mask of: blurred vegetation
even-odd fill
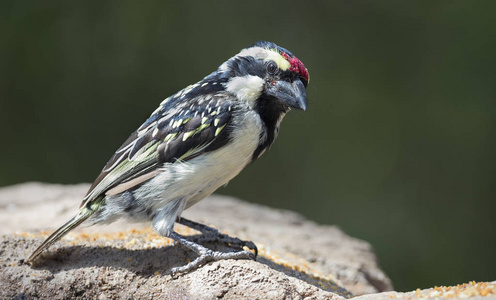
[[[297,211],[322,224],[336,224],[349,234],[372,243],[378,255],[380,263],[399,290],[496,279],[495,122],[496,18],[494,1],[380,1],[374,2],[332,1],[237,1],[198,2],[192,1],[126,1],[106,2],[92,1],[0,1],[0,124],[4,134],[0,152],[0,186],[29,181],[75,183],[92,181],[116,149],[148,116],[164,98],[209,74],[228,58],[257,40],[269,40],[287,48],[302,60],[310,71],[309,108],[307,112],[291,112],[284,121],[280,135],[272,150],[219,192],[236,196],[250,201]]]

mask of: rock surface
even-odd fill
[[[188,209],[183,216],[216,227],[221,231],[256,243],[260,251],[257,260],[227,260],[210,263],[189,273],[173,277],[169,273],[170,268],[182,265],[194,258],[194,254],[182,246],[155,234],[148,224],[141,225],[117,222],[107,226],[80,227],[45,252],[33,267],[21,261],[41,243],[48,233],[72,217],[89,185],[85,184],[67,186],[50,184],[28,183],[0,189],[0,227],[3,235],[0,240],[0,298],[22,298],[63,299],[69,298],[128,299],[153,298],[168,299],[214,299],[218,298],[283,299],[342,299],[358,295],[362,298],[386,299],[400,297],[416,298],[425,295],[418,291],[407,293],[376,293],[392,290],[391,282],[380,269],[369,244],[346,235],[338,227],[318,225],[295,213],[248,203],[225,196],[213,196]],[[494,283],[479,287],[477,296],[494,296]],[[181,234],[194,235],[199,233],[185,227],[176,226]],[[227,250],[226,245],[206,244],[210,248]]]
[[[382,293],[363,295],[352,299],[357,300],[396,299],[465,299],[469,298],[473,300],[476,299],[486,300],[491,299],[496,299],[496,281],[490,282],[475,282],[473,281],[466,284],[460,284],[456,286],[441,286],[422,290],[418,289],[414,291],[404,293],[396,292],[384,292]]]
[[[0,189],[0,226],[4,235],[1,241],[1,262],[0,293],[7,293],[8,297],[17,295],[42,296],[57,295],[61,298],[80,296],[137,297],[154,295],[174,298],[219,298],[224,297],[279,298],[283,297],[308,298],[336,297],[391,290],[390,280],[379,268],[368,243],[349,237],[335,226],[320,226],[293,212],[273,209],[222,196],[213,196],[201,202],[185,212],[184,216],[213,226],[224,232],[256,243],[261,251],[257,261],[236,261],[232,260],[215,262],[182,276],[171,277],[168,272],[171,267],[181,265],[195,256],[185,248],[155,234],[147,224],[141,225],[119,222],[106,226],[80,227],[49,249],[33,268],[20,262],[45,238],[48,233],[68,220],[76,211],[81,199],[89,186],[84,184],[70,186],[35,183],[28,183]],[[185,234],[197,234],[179,225],[178,230]],[[213,248],[225,247],[222,245],[207,245]]]

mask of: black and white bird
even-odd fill
[[[241,51],[221,65],[218,69],[197,83],[189,86],[164,100],[145,122],[129,137],[110,159],[85,196],[76,216],[54,232],[31,255],[27,261],[31,264],[41,252],[60,239],[71,230],[85,221],[89,224],[109,223],[124,216],[135,221],[152,221],[153,227],[160,235],[171,238],[196,252],[198,257],[187,265],[172,269],[172,273],[188,271],[212,260],[235,258],[254,258],[257,250],[254,244],[220,234],[214,229],[180,217],[183,210],[200,201],[228,182],[249,164],[261,156],[271,145],[278,134],[281,121],[287,112],[292,109],[307,110],[306,88],[309,81],[309,74],[303,63],[289,51],[270,42],[261,41]],[[255,252],[241,249],[235,252],[214,251],[173,231],[176,222],[215,236],[217,240],[239,246],[246,246]]]

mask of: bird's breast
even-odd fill
[[[258,114],[251,110],[246,110],[233,116],[230,130],[229,142],[213,151],[206,152],[187,161],[178,161],[164,165],[163,171],[148,182],[144,184],[144,188],[137,191],[137,197],[142,199],[150,205],[158,209],[174,199],[181,198],[185,200],[185,208],[189,207],[208,196],[220,187],[227,183],[244,169],[252,160],[253,153],[259,145],[264,128]]]
[[[241,116],[234,118],[230,140],[226,145],[214,151],[206,153],[186,163],[191,166],[191,175],[189,180],[193,186],[202,187],[198,193],[188,201],[187,207],[191,206],[212,193],[221,186],[226,184],[237,175],[252,161],[252,157],[259,144],[263,129],[262,122],[257,113],[253,111],[249,111]]]

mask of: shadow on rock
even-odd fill
[[[135,250],[110,246],[90,247],[80,245],[72,246],[62,246],[54,251],[42,254],[32,267],[34,269],[45,270],[55,274],[63,271],[96,267],[110,267],[114,269],[126,269],[135,274],[146,278],[155,275],[171,275],[170,270],[172,268],[184,265],[196,258],[197,255],[184,246],[178,244],[160,248],[140,249]],[[275,262],[259,255],[256,260],[259,263],[267,266],[272,269],[308,283],[326,291],[335,292],[339,290],[343,293],[348,293],[334,282],[316,277]],[[204,245],[211,249],[227,252],[234,251],[234,247],[228,247],[222,244],[212,243],[205,243]]]

